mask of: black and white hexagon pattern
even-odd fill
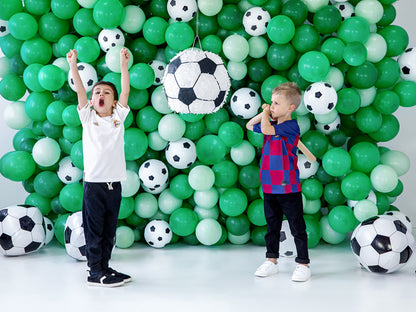
[[[398,63],[400,68],[400,75],[402,79],[410,81],[416,82],[416,49],[414,48],[408,48],[402,53],[398,59]]]
[[[330,84],[326,82],[317,82],[308,86],[304,93],[303,99],[305,107],[312,113],[317,115],[326,114],[333,110],[337,103],[337,93],[334,87]]]
[[[166,159],[171,166],[177,169],[185,169],[190,167],[195,161],[197,156],[195,144],[190,140],[186,138],[182,138],[176,141],[169,142],[165,150]]]
[[[125,43],[125,39],[124,35],[120,29],[116,28],[112,29],[105,29],[101,30],[98,36],[98,40],[100,47],[104,52],[108,52],[112,47],[119,46],[124,46]]]
[[[187,22],[193,19],[196,14],[197,10],[197,5],[196,0],[168,0],[167,3],[167,10],[170,17],[175,20],[179,22]]]
[[[70,156],[65,156],[59,163],[57,171],[57,174],[59,178],[63,183],[68,184],[77,183],[82,179],[83,175],[83,171],[81,170],[73,164]]]
[[[151,220],[146,226],[144,232],[144,237],[146,242],[152,247],[157,248],[161,248],[170,243],[172,236],[172,232],[169,225],[166,221],[162,220]]]
[[[249,35],[254,36],[260,36],[266,33],[268,24],[271,18],[270,14],[266,9],[259,7],[253,7],[246,11],[243,17],[243,25],[245,30]]]
[[[84,87],[87,93],[91,91],[93,86],[97,81],[98,83],[98,78],[97,73],[93,66],[87,63],[81,62],[77,64],[77,65],[80,77]],[[69,71],[68,74],[68,81],[69,85],[74,92],[76,92],[76,91],[71,71]]]
[[[70,215],[67,220],[65,224],[64,235],[65,247],[68,255],[77,260],[86,261],[86,245],[83,224],[82,216],[82,212],[78,211]]]
[[[161,161],[156,159],[149,159],[142,164],[139,169],[139,178],[142,186],[150,191],[157,194],[157,193],[161,192],[168,182],[169,175],[167,166]]]
[[[254,90],[250,88],[240,88],[233,93],[231,97],[230,104],[231,109],[234,114],[238,117],[242,119],[248,119],[253,117],[257,114],[259,109],[261,105],[261,99],[258,93]]]

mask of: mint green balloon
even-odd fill
[[[105,57],[105,61],[108,68],[112,71],[117,73],[121,73],[120,60],[120,52],[123,47],[121,46],[114,46],[109,49],[106,53]],[[133,56],[131,52],[128,48],[126,48],[130,56],[130,58],[128,64],[128,69],[129,67],[130,69],[133,64]]]
[[[84,192],[82,184],[76,183],[71,183],[73,184],[68,184],[64,186],[61,190],[59,194],[59,200],[61,204],[64,209],[70,212],[75,212],[80,211],[82,210],[82,206],[83,196]]]
[[[158,204],[160,211],[168,215],[169,215],[175,210],[181,207],[183,202],[183,200],[174,196],[170,189],[169,188],[164,190],[160,193],[160,194],[158,198]]]
[[[223,42],[223,46],[222,47],[224,55],[231,61],[237,62],[241,62],[248,56],[249,52],[249,45],[246,39],[242,36],[236,34],[228,36]]]
[[[217,14],[221,11],[223,5],[223,1],[221,0],[199,0],[198,3],[198,8],[200,11],[202,13],[207,16],[213,16]]]
[[[137,172],[134,172],[130,170],[126,170],[126,180],[122,181],[121,180],[122,192],[122,197],[128,197],[133,196],[136,194],[140,187],[140,182],[139,177]]]
[[[239,144],[237,145],[232,147],[230,153],[231,158],[234,163],[240,166],[245,166],[249,164],[254,160],[256,152],[253,146],[250,142],[244,140]]]
[[[211,219],[217,220],[219,216],[219,209],[217,205],[214,206],[210,208],[204,208],[197,206],[195,206],[194,211],[198,216],[199,220],[210,218]]]
[[[337,91],[341,90],[341,89],[344,85],[344,75],[341,70],[336,67],[331,66],[327,75],[323,80],[325,82],[327,82],[331,84],[334,88]]]
[[[166,30],[165,35],[165,39],[168,46],[177,51],[181,51],[187,48],[191,47],[194,40],[195,35],[193,29],[187,23],[183,22],[176,22],[169,25]]]
[[[8,28],[13,37],[19,40],[27,40],[35,36],[38,30],[38,24],[35,18],[31,15],[23,12],[19,12],[10,17],[8,24]]]
[[[0,172],[4,177],[13,181],[24,181],[32,176],[36,169],[36,164],[33,159],[31,154],[25,151],[14,151],[4,154],[0,159]]]
[[[374,189],[385,194],[394,190],[398,183],[398,176],[395,170],[391,167],[387,165],[381,164],[375,167],[371,172],[370,179],[371,179],[371,183]]]
[[[331,176],[340,177],[346,174],[351,168],[351,157],[347,151],[342,148],[336,147],[338,148],[333,148],[327,151],[324,155],[322,159],[322,163],[323,167],[327,173],[331,175]]]
[[[141,31],[145,22],[146,18],[144,11],[138,6],[132,5],[128,5],[124,7],[124,9],[123,16],[120,24],[120,28],[127,33],[132,34],[133,34],[137,33]]]
[[[303,202],[303,212],[306,214],[308,214],[312,215],[320,211],[321,207],[321,200],[319,199],[310,200],[305,198]]]
[[[367,199],[363,199],[363,200],[357,202],[355,206],[354,207],[354,215],[357,220],[361,222],[362,222],[370,218],[378,215],[378,209],[376,204],[372,201]]]
[[[54,140],[50,138],[46,137],[41,139],[36,142],[32,150],[32,154],[33,158],[37,164],[43,167],[48,167],[53,165],[57,163],[60,157],[61,152],[59,144]]]
[[[410,160],[408,156],[404,153],[400,151],[396,150],[391,150],[386,152],[381,155],[380,160],[381,164],[390,166],[391,167],[395,170],[398,176],[401,176],[408,172],[410,168]]]
[[[267,34],[269,38],[273,43],[280,44],[285,44],[289,42],[294,37],[295,33],[295,26],[292,20],[288,16],[282,15],[277,15],[272,18],[269,22],[267,26]]]
[[[6,107],[3,113],[3,118],[6,124],[9,128],[19,130],[24,128],[29,125],[32,121],[27,115],[25,111],[25,103],[21,101],[17,101],[15,102],[10,102]]]
[[[164,140],[169,141],[175,141],[179,139],[184,135],[186,128],[185,122],[179,115],[171,113],[164,116],[160,119],[158,126],[158,130],[159,134]]]
[[[223,192],[220,196],[219,202],[219,206],[221,210],[225,215],[230,216],[237,216],[241,214],[246,210],[248,202],[246,194],[242,190],[235,188],[229,188]]]
[[[196,205],[202,208],[204,208],[208,209],[213,207],[217,204],[219,196],[218,192],[215,187],[211,187],[210,189],[203,191],[195,191],[193,197],[194,200]]]
[[[329,225],[328,216],[322,216],[320,220],[320,226],[322,234],[322,239],[326,242],[333,245],[339,244],[345,240],[346,234],[340,233],[337,232],[333,230],[331,226]]]
[[[157,198],[153,195],[149,193],[141,193],[136,196],[135,200],[135,204],[134,211],[139,217],[144,218],[150,218],[157,213],[158,209],[158,207]]]
[[[162,85],[155,88],[151,95],[151,101],[153,108],[157,111],[162,114],[167,114],[172,113],[172,111],[168,104],[167,98],[165,93],[164,92],[163,85]]]
[[[267,41],[264,37],[260,36],[255,36],[257,37],[252,37],[248,40],[249,48],[249,56],[253,58],[261,58],[266,55],[268,49],[268,45]]]
[[[198,223],[198,217],[195,212],[190,209],[186,208],[179,208],[174,211],[171,215],[169,219],[169,224],[174,234],[181,236],[186,236],[190,235],[195,232],[196,227]]]
[[[115,245],[116,247],[124,249],[131,247],[134,244],[135,240],[135,235],[134,230],[127,226],[118,226],[116,230]]]
[[[214,173],[210,167],[203,165],[199,165],[191,169],[188,176],[188,182],[191,187],[196,191],[204,191],[208,190],[214,185],[215,177]]]
[[[165,149],[169,142],[165,140],[160,136],[158,131],[155,131],[148,134],[148,144],[151,149],[155,151],[161,151]]]
[[[379,1],[367,0],[363,0],[358,3],[355,7],[355,15],[363,18],[370,24],[374,24],[378,22],[383,16],[383,6]]]
[[[371,62],[376,63],[380,61],[385,57],[387,50],[387,45],[385,39],[380,35],[376,33],[370,33],[370,35],[367,41],[364,45],[365,45],[367,52],[367,61]]]
[[[227,237],[230,243],[231,243],[235,245],[241,245],[245,244],[249,241],[251,236],[250,231],[247,231],[247,232],[241,235],[235,235],[229,232]]]
[[[227,65],[227,70],[229,75],[231,79],[238,80],[242,80],[247,74],[247,65],[243,62],[239,62],[230,61]]]
[[[356,219],[352,210],[349,206],[341,205],[335,207],[331,209],[328,215],[328,221],[331,228],[337,232],[345,234],[353,230],[356,224]]]
[[[208,246],[216,244],[220,239],[222,234],[222,231],[220,223],[216,220],[208,218],[200,221],[196,227],[195,232],[197,238],[200,243]]]

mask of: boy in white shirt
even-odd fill
[[[82,208],[84,232],[86,241],[86,254],[89,270],[87,281],[88,285],[111,287],[120,286],[131,280],[130,276],[116,271],[109,267],[109,262],[114,243],[121,198],[121,181],[126,180],[126,167],[124,151],[124,121],[130,110],[128,106],[128,98],[130,90],[130,85],[128,69],[129,53],[124,47],[120,53],[121,79],[121,93],[119,97],[115,85],[109,82],[100,81],[95,84],[92,89],[89,103],[87,98],[87,94],[80,77],[77,65],[77,50],[72,50],[67,53],[67,60],[69,64],[78,98],[78,111],[83,128],[84,186],[83,208]]]

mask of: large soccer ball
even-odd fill
[[[413,252],[411,244],[415,242],[410,242],[408,237],[410,230],[401,221],[394,217],[385,215],[379,215],[362,222],[353,232],[351,239],[351,246],[354,254],[362,266],[370,272],[383,273],[391,273],[403,267],[409,260]]]
[[[409,48],[404,51],[404,52],[398,59],[398,63],[400,67],[400,75],[402,79],[416,82],[416,49],[414,48]]]
[[[95,83],[98,82],[98,78],[97,73],[93,66],[87,63],[81,62],[77,64],[77,65],[80,77],[84,87],[87,93],[91,91]],[[69,71],[68,74],[68,82],[71,89],[75,92],[76,92],[76,90],[73,79],[71,71]]]
[[[45,232],[43,226],[43,217],[41,211],[36,207],[25,205],[8,206],[0,210],[0,251],[3,255],[10,256],[15,256],[27,254],[36,251],[43,246],[45,238]]]
[[[182,138],[176,141],[169,142],[165,150],[166,159],[170,165],[177,169],[185,169],[190,167],[195,161],[197,156],[195,144],[190,140],[186,138]]]
[[[161,248],[171,242],[172,236],[172,232],[169,225],[166,221],[160,220],[153,220],[148,223],[145,228],[144,233],[144,237],[146,242],[151,246],[155,248]]]
[[[230,104],[231,109],[234,114],[238,117],[244,119],[248,119],[253,117],[257,114],[259,109],[261,105],[261,99],[257,92],[250,88],[240,88],[233,93],[231,97]]]
[[[175,20],[181,22],[187,22],[193,19],[193,18],[196,14],[197,10],[197,5],[196,0],[168,0],[167,3],[167,10],[170,17]]]
[[[245,30],[249,35],[254,36],[259,36],[265,34],[267,30],[267,26],[269,21],[270,21],[271,17],[269,13],[266,9],[259,7],[254,7],[246,11],[243,18],[243,25]]]
[[[82,179],[83,175],[83,171],[81,170],[73,164],[70,156],[65,156],[59,163],[57,171],[57,174],[59,178],[63,183],[68,184],[77,183]]]
[[[69,256],[73,257],[74,259],[82,261],[86,261],[86,245],[83,224],[82,216],[82,212],[78,211],[70,215],[67,220],[65,224],[64,236],[65,246],[67,252]]]
[[[113,28],[115,29],[105,29],[101,30],[98,36],[98,40],[100,47],[104,52],[108,52],[112,47],[119,46],[124,46],[125,42],[125,39],[123,34],[121,30],[117,28]]]
[[[167,184],[168,180],[168,169],[166,165],[162,161],[155,159],[151,159],[146,161],[140,166],[139,171],[139,178],[142,185],[145,189],[149,189],[151,191],[156,191],[161,190],[163,186]]]
[[[289,224],[287,220],[283,220],[281,229],[280,234],[279,256],[284,257],[293,257],[297,255],[296,246],[294,242],[294,238],[290,230]]]
[[[308,86],[304,93],[304,97],[303,98],[305,107],[313,114],[319,115],[328,113],[334,109],[337,103],[337,93],[334,87],[330,84],[326,82],[317,82]]]
[[[231,84],[225,65],[219,56],[211,52],[194,49],[188,49],[179,53],[171,60],[166,69],[163,81],[164,90],[168,100],[168,104],[172,110],[178,113],[209,114],[217,111],[222,107],[226,100]]]

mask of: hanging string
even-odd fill
[[[199,35],[199,11],[198,6],[197,4],[196,15],[196,32],[194,40],[192,46],[193,49],[197,40],[198,40],[199,46],[201,50],[203,50]]]

